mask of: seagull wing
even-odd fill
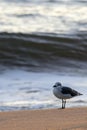
[[[64,94],[69,94],[73,97],[76,96],[81,95],[81,94],[77,92],[77,91],[72,89],[68,87],[62,87],[61,93],[62,92]]]

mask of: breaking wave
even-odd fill
[[[2,32],[4,33],[0,33],[0,64],[1,66],[10,67],[24,67],[31,70],[51,69],[59,69],[63,67],[76,68],[85,68],[86,70],[87,56],[87,33],[80,32],[79,34],[71,35],[64,35],[52,34],[44,33],[30,34],[12,33],[8,33]]]

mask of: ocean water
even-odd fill
[[[55,83],[59,81],[65,86],[69,86],[84,94],[81,96],[71,99],[67,101],[67,107],[87,106],[87,14],[86,16],[87,8],[87,0],[60,0],[62,1],[56,0],[32,0],[34,1],[26,0],[18,0],[20,1],[14,0],[15,1],[7,0],[0,0],[0,60],[0,111],[25,110],[33,109],[56,108],[61,108],[61,100],[57,99],[54,96],[52,92],[52,87]]]

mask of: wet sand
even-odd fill
[[[54,109],[38,110],[34,110],[22,111],[6,112],[0,112],[0,130],[87,130],[87,107],[82,107],[78,108],[74,108],[58,109]]]

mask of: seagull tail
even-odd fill
[[[78,93],[78,97],[79,96],[84,94]]]

